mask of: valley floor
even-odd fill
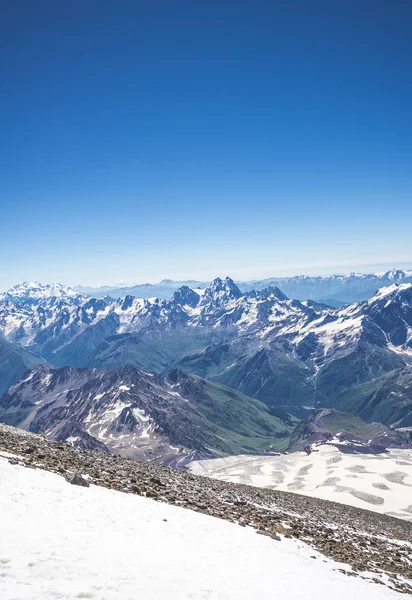
[[[391,449],[385,454],[372,455],[366,454],[344,454],[332,445],[324,444],[316,447],[312,453],[308,455],[304,452],[296,452],[289,454],[274,456],[234,456],[197,462],[193,462],[190,467],[191,473],[210,477],[224,481],[293,492],[362,508],[412,521],[412,450]]]
[[[343,600],[353,596],[370,600],[384,600],[399,597],[396,591],[360,578],[349,577],[336,570],[341,566],[298,540],[282,538],[281,542],[258,534],[253,529],[142,497],[94,486],[87,488],[70,485],[63,477],[46,471],[9,464],[5,453],[0,458],[0,597],[4,600],[40,600],[86,598],[122,600],[140,598],[146,600],[241,600],[278,598],[284,600]]]

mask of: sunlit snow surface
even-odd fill
[[[371,600],[399,598],[398,594],[385,587],[357,578],[348,577],[336,570],[337,566],[297,540],[275,541],[246,528],[207,516],[133,495],[128,495],[98,487],[83,488],[70,485],[61,477],[47,472],[10,465],[4,457],[0,459],[0,599],[5,600],[40,600],[86,598],[117,600],[208,600],[342,600],[353,597]]]
[[[191,463],[190,470],[195,474],[207,476],[226,481],[240,483],[298,493],[351,505],[412,521],[412,450],[391,449],[388,453],[376,455],[360,454],[344,454],[332,445],[319,445],[309,456],[304,452],[298,452],[276,456],[234,456]]]

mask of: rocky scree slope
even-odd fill
[[[62,443],[50,442],[45,437],[32,434],[4,425],[0,425],[0,453],[6,453],[12,463],[62,474],[70,481],[77,472],[86,477],[88,482],[128,493],[140,494],[162,502],[173,504],[247,526],[255,528],[258,533],[271,537],[275,544],[281,535],[298,538],[312,546],[325,555],[347,565],[342,570],[349,575],[365,577],[405,593],[412,593],[412,523],[354,508],[286,492],[281,492],[228,483],[197,476],[148,463],[141,463],[105,453],[85,450]]]

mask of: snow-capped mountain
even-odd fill
[[[153,373],[163,374],[176,367],[201,377],[223,383],[273,407],[286,409],[300,415],[302,406],[336,406],[345,410],[341,402],[353,403],[347,392],[393,371],[405,368],[412,362],[412,284],[393,285],[381,289],[369,300],[334,309],[314,301],[291,300],[277,287],[242,293],[233,280],[217,278],[203,290],[182,286],[169,301],[155,298],[145,299],[127,296],[113,302],[84,296],[62,286],[21,285],[4,294],[0,302],[0,331],[8,342],[54,365],[110,369],[132,364]],[[408,422],[410,391],[406,390],[406,408],[388,416],[386,399],[373,417],[389,423]]]
[[[287,299],[277,288],[242,294],[230,278],[223,280],[218,278],[201,293],[185,286],[176,292],[170,301],[155,299],[139,299],[128,296],[113,303],[97,324],[87,328],[70,343],[55,351],[48,359],[53,364],[112,368],[129,362],[147,370],[161,373],[170,369],[184,356],[214,343],[231,340],[247,333],[251,334],[270,326],[272,330],[298,321],[305,322],[315,319],[328,308]]]
[[[49,285],[43,285],[37,282],[24,282],[13,287],[6,292],[0,294],[0,300],[6,298],[13,299],[14,302],[22,305],[27,304],[32,304],[40,301],[46,298],[62,298],[67,299],[69,298],[76,299],[83,296],[67,286],[64,286],[58,283],[54,283]]]
[[[282,420],[270,414],[266,406],[220,385],[175,371],[165,379],[128,365],[112,370],[84,369],[69,367],[55,368],[44,365],[28,373],[0,399],[0,421],[34,432],[46,434],[50,439],[65,441],[85,448],[109,450],[134,458],[161,461],[169,464],[198,457],[222,455],[238,452],[263,452],[280,439],[284,439],[293,428],[292,420]]]
[[[281,320],[263,327],[253,335],[246,333],[232,340],[209,345],[206,349],[184,357],[180,362],[181,369],[221,382],[246,394],[260,399],[270,405],[283,406],[288,410],[294,410],[300,406],[339,406],[345,411],[345,403],[342,407],[339,401],[351,402],[350,395],[358,386],[397,369],[406,368],[412,361],[412,284],[404,284],[400,286],[394,285],[379,291],[368,301],[353,304],[341,309],[322,311],[318,317],[309,319],[302,312],[294,319]],[[392,412],[387,409],[390,398],[382,399],[382,403],[373,418],[389,423],[409,424],[412,401],[411,388],[406,388],[403,406]],[[352,401],[352,412],[361,411],[361,406],[355,407]]]
[[[23,284],[3,294],[0,300],[0,331],[8,341],[25,348],[53,364],[81,366],[105,366],[105,356],[116,354],[120,360],[110,360],[109,366],[119,366],[128,362],[139,364],[123,348],[138,346],[144,336],[160,355],[167,354],[154,366],[149,361],[139,366],[161,370],[169,366],[181,356],[195,348],[219,340],[232,338],[244,332],[256,330],[265,325],[295,320],[302,317],[306,319],[314,318],[326,308],[290,300],[276,288],[243,294],[230,278],[223,280],[217,277],[202,293],[185,286],[176,291],[170,301],[155,298],[145,299],[127,296],[114,302],[84,296],[62,286],[41,286],[37,284]],[[165,335],[181,339],[171,341],[168,353],[163,342],[158,350],[156,340]],[[186,330],[185,336],[177,333],[181,328]]]
[[[285,329],[281,332],[298,345],[309,341],[317,346],[317,350],[313,355],[317,366],[331,359],[338,351],[347,350],[353,343],[362,340],[367,341],[381,347],[386,347],[407,359],[408,355],[412,356],[412,284],[404,284],[399,286],[395,284],[381,289],[367,301],[352,304],[337,310],[321,315],[318,319],[298,328],[293,327]]]
[[[243,292],[253,289],[262,289],[274,285],[279,287],[290,297],[302,300],[311,299],[321,302],[330,302],[332,306],[368,299],[372,295],[380,288],[395,284],[412,283],[412,270],[393,269],[383,273],[353,273],[345,275],[317,276],[302,275],[292,277],[272,278],[261,280],[238,283]]]
[[[320,302],[329,302],[331,306],[338,307],[344,304],[367,299],[376,292],[379,288],[393,284],[412,283],[412,270],[394,269],[381,273],[361,273],[339,274],[327,276],[317,276],[301,275],[289,277],[274,277],[261,280],[243,281],[236,281],[238,288],[243,292],[265,289],[269,287],[278,287],[290,298],[302,300],[311,299]],[[108,295],[114,298],[118,298],[130,295],[144,298],[157,297],[169,300],[175,291],[184,286],[203,289],[207,287],[207,282],[164,280],[155,284],[141,284],[128,287],[124,285],[112,286],[104,286],[96,288],[78,286],[74,288],[77,292],[98,298]]]
[[[49,353],[65,344],[87,326],[94,322],[105,313],[107,306],[106,302],[78,294],[73,290],[60,284],[46,285],[35,283],[24,283],[0,294],[0,332],[6,340],[24,347],[38,355],[47,358]]]
[[[356,303],[338,310],[332,310],[326,306],[312,301],[292,301],[277,287],[243,293],[229,277],[224,280],[217,278],[206,289],[197,291],[185,286],[176,291],[170,301],[155,298],[145,299],[128,296],[113,302],[86,297],[60,285],[44,286],[37,284],[23,284],[12,289],[0,296],[0,329],[7,340],[18,344],[42,355],[53,362],[51,354],[58,356],[60,350],[69,346],[83,331],[100,323],[100,329],[107,330],[103,338],[162,328],[168,330],[183,327],[194,329],[199,328],[220,335],[234,337],[259,330],[260,337],[267,334],[286,335],[290,338],[297,332],[303,341],[307,333],[312,333],[327,346],[327,339],[333,339],[338,330],[344,338],[346,332],[351,336],[355,335],[362,321],[368,316],[378,324],[388,337],[387,341],[396,347],[403,346],[407,348],[411,334],[408,330],[410,320],[409,309],[405,313],[399,303],[410,302],[410,284],[394,285],[380,289],[367,303]]]

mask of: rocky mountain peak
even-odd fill
[[[212,281],[210,285],[205,289],[204,297],[210,298],[219,297],[234,298],[238,298],[242,296],[242,293],[238,287],[230,277],[226,277],[224,280],[218,277]]]
[[[275,298],[281,301],[286,301],[289,299],[278,287],[274,286],[269,287],[259,291],[253,290],[245,295],[249,297],[256,298],[260,300],[271,299]]]
[[[387,280],[389,281],[400,282],[406,278],[410,277],[412,273],[411,271],[407,271],[400,269],[393,268],[385,273],[382,278]]]
[[[172,299],[172,303],[178,304],[182,306],[189,306],[193,308],[196,307],[200,299],[200,295],[192,289],[186,285],[184,285],[174,292]]]

